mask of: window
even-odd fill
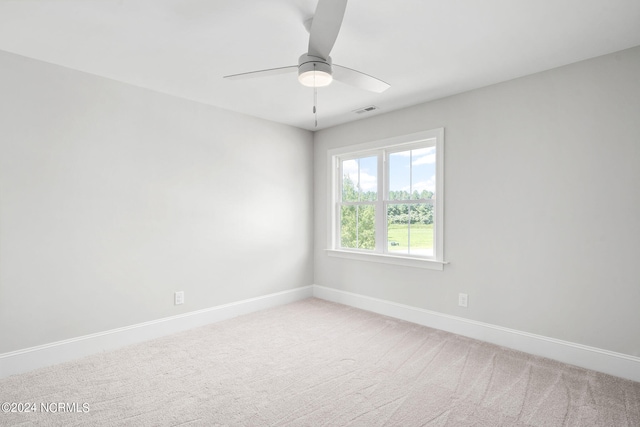
[[[444,129],[430,131],[329,151],[329,161],[332,169],[330,186],[331,190],[329,255],[437,269],[443,269],[443,159]]]

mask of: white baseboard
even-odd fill
[[[438,329],[477,339],[521,351],[635,381],[640,382],[640,358],[623,354],[462,318],[326,287],[313,285],[263,296],[111,330],[6,353],[0,355],[0,378],[76,359],[84,356],[122,347],[257,311],[301,300],[312,296]]]
[[[241,315],[293,302],[311,297],[313,293],[312,285],[267,295],[151,321],[65,340],[0,354],[0,378],[29,371],[35,369],[69,361],[88,355],[110,350],[183,331],[192,328],[228,319]]]
[[[551,359],[592,370],[640,382],[640,358],[610,351],[511,329],[427,310],[326,287],[313,285],[313,296],[315,297],[396,318],[429,327],[446,331]]]

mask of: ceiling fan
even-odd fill
[[[343,19],[346,8],[347,0],[319,0],[314,16],[304,23],[310,34],[308,52],[301,55],[296,65],[224,76],[228,79],[241,79],[262,77],[298,71],[298,81],[305,86],[317,88],[329,85],[334,79],[358,88],[374,92],[380,93],[391,87],[387,83],[364,73],[332,63],[332,59],[329,55],[336,41]]]

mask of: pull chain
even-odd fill
[[[316,67],[316,65],[314,62],[314,75],[313,73],[314,82],[313,87],[314,85],[314,98],[313,109],[313,113],[315,117],[315,127],[317,128],[318,123],[317,114],[317,88],[315,79],[316,75],[315,71]]]
[[[315,116],[315,126],[317,129],[318,124],[317,107],[317,89],[318,88],[314,87],[314,103],[313,112]]]

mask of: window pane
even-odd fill
[[[378,186],[377,179],[378,174],[377,163],[377,156],[358,159],[360,160],[360,174],[359,179],[361,194],[361,201],[377,201]]]
[[[411,255],[429,256],[433,256],[433,204],[429,203],[422,204],[414,204],[410,205],[410,216],[411,220],[410,227],[410,247],[409,251]]]
[[[433,256],[433,224],[413,223],[410,227],[410,254],[424,256]]]
[[[410,187],[411,170],[410,155],[410,151],[406,151],[389,154],[389,200],[404,200],[408,199]]]
[[[340,246],[346,248],[357,248],[357,229],[356,224],[357,214],[356,216],[357,206],[351,206],[341,206],[340,213],[340,221],[341,225],[340,232]]]
[[[359,201],[376,201],[378,192],[377,171],[377,156],[347,160],[342,162],[343,177],[342,178],[342,200],[350,202]]]
[[[388,238],[387,246],[389,252],[396,253],[408,253],[409,243],[409,229],[408,225],[409,217],[409,205],[405,204],[389,204],[387,208]]]
[[[375,249],[375,207],[372,205],[360,205],[358,208],[358,248],[371,250]]]
[[[435,191],[435,185],[436,181],[435,174],[435,146],[417,150],[412,150],[411,156],[412,166],[412,190],[411,199],[431,199]]]
[[[410,212],[411,220],[411,224],[424,224],[426,225],[433,224],[434,220],[434,207],[432,202],[426,203],[412,204]]]
[[[340,213],[341,226],[340,233],[340,246],[344,248],[375,249],[375,207],[372,205],[347,205],[341,206]]]
[[[433,256],[433,204],[429,203],[419,204],[389,204],[387,208],[388,236],[388,251],[391,253],[400,253],[425,256]]]
[[[344,201],[353,202],[358,201],[359,197],[358,190],[358,183],[359,167],[357,159],[353,160],[342,161],[343,178],[342,176],[342,200]]]

